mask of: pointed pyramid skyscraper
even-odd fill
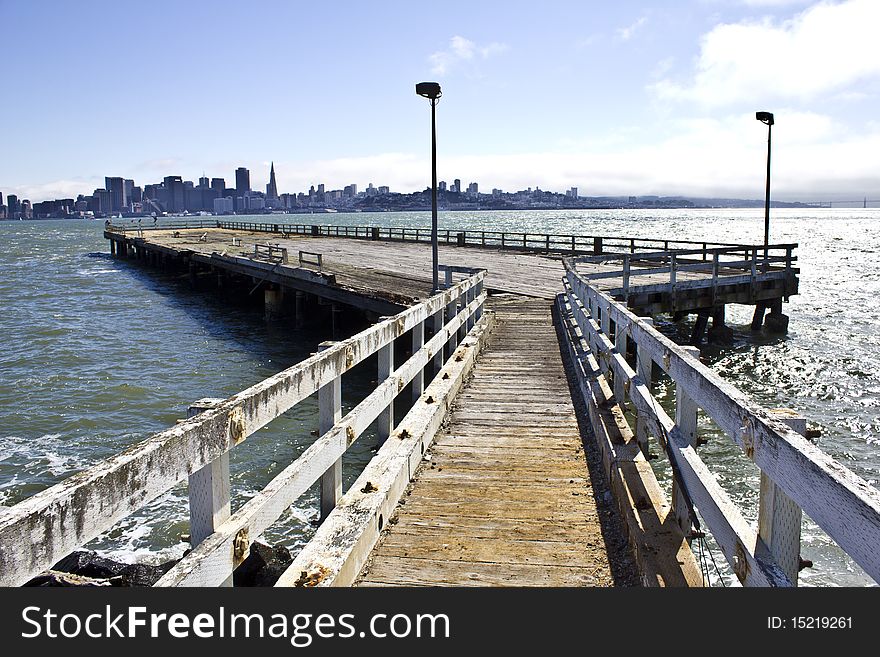
[[[277,186],[276,181],[274,167],[274,160],[271,165],[270,175],[270,179],[268,184],[266,188],[266,194],[267,198],[274,199],[278,198]]]

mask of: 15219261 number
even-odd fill
[[[839,629],[852,629],[852,617],[816,616],[794,616],[785,618],[777,616],[770,616],[768,619],[768,629],[793,629],[797,630],[810,629],[830,630]]]

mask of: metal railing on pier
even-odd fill
[[[731,243],[602,235],[583,235],[483,230],[444,229],[437,232],[440,244],[457,246],[505,249],[553,254],[596,256],[606,254],[648,254],[673,251],[690,255],[702,254],[702,259],[708,261],[716,250],[728,248],[744,251],[764,250],[764,245],[748,245]],[[122,233],[135,231],[215,228],[262,233],[271,233],[286,237],[298,235],[316,237],[342,237],[368,240],[431,243],[431,231],[430,227],[338,225],[254,222],[239,221],[217,218],[213,220],[161,220],[155,225],[141,225],[134,221],[128,223],[108,224],[108,230]],[[794,245],[769,246],[772,251],[783,250]]]

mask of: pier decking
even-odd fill
[[[611,586],[614,582],[596,502],[608,491],[602,484],[594,491],[551,316],[552,304],[542,300],[502,297],[503,301],[490,304],[496,315],[496,326],[470,380],[456,398],[448,425],[438,434],[413,483],[358,581],[358,586],[423,585]]]
[[[450,266],[487,268],[487,290],[552,300],[558,291],[562,256],[577,257],[581,273],[599,289],[625,301],[637,313],[697,313],[704,330],[710,314],[716,327],[724,324],[724,304],[733,303],[756,305],[755,326],[760,327],[767,308],[775,318],[782,313],[782,301],[799,292],[794,245],[753,246],[613,238],[493,233],[447,233],[439,248],[440,261]],[[188,228],[194,223],[183,223],[180,229],[138,229],[111,227],[105,234],[114,249],[143,258],[168,257],[185,260],[194,272],[200,268],[244,274],[263,263],[261,276],[268,284],[286,287],[382,314],[390,314],[427,297],[430,292],[430,250],[424,249],[429,235],[417,229],[391,229],[244,223],[219,221]],[[266,261],[262,254],[267,244],[287,255],[287,262]],[[320,256],[320,266],[312,257]]]

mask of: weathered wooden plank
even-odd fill
[[[576,419],[569,401],[568,386],[559,358],[559,349],[547,306],[520,305],[514,310],[499,313],[499,324],[488,350],[480,360],[465,391],[458,398],[450,422],[452,434],[440,435],[419,472],[413,491],[398,508],[396,520],[389,533],[372,556],[372,564],[409,552],[418,554],[426,564],[432,563],[431,554],[441,554],[452,536],[461,536],[458,558],[495,568],[487,558],[493,553],[510,567],[536,560],[541,563],[578,562],[609,569]],[[402,524],[425,520],[472,528],[461,535],[455,529],[419,533],[411,529],[394,534]],[[486,528],[499,519],[530,528],[530,533],[503,534]],[[538,387],[545,393],[537,403],[517,403],[517,393],[522,393],[526,384],[531,391]],[[509,362],[522,363],[524,353],[540,354],[531,370],[499,367]],[[595,554],[570,547],[574,544],[595,547]],[[509,335],[531,335],[533,339],[509,341]],[[486,387],[486,381],[505,382],[503,388]],[[499,541],[494,550],[484,539],[489,535]],[[518,581],[521,586],[536,583],[531,570],[526,574],[534,579]],[[364,572],[365,581],[371,581],[373,564]],[[497,399],[508,400],[500,413]],[[487,377],[485,369],[487,362],[492,366]],[[523,321],[538,316],[542,321]],[[564,527],[563,536],[553,533]],[[414,583],[429,583],[421,577]],[[552,544],[559,548],[553,557]]]
[[[575,369],[579,390],[587,407],[592,428],[601,453],[605,471],[614,488],[616,501],[629,533],[630,544],[634,550],[644,584],[650,586],[702,586],[702,576],[693,555],[678,526],[667,521],[670,508],[652,470],[632,437],[619,406],[615,405],[611,391],[601,372],[588,342],[589,332],[582,332],[578,324],[586,325],[582,307],[565,281],[568,293],[557,296],[564,328],[568,337],[563,343]]]
[[[758,534],[782,570],[793,584],[797,585],[801,559],[801,531],[802,513],[800,508],[786,495],[778,487],[763,471],[760,478],[758,522]],[[790,411],[777,410],[773,412],[787,425],[802,435],[806,435],[807,426],[806,419]]]
[[[397,290],[413,299],[424,296],[430,286],[424,272],[430,268],[430,249],[427,243],[377,241],[342,237],[299,235],[292,231],[273,234],[273,241],[281,248],[300,250],[316,249],[324,255],[324,270],[334,272],[338,285],[327,290],[327,294],[349,294],[357,290],[367,303],[372,295],[377,303],[383,301],[376,294],[382,290]],[[465,270],[476,266],[489,268],[491,274],[487,285],[493,289],[551,300],[558,288],[558,278],[561,268],[558,256],[547,257],[530,253],[515,253],[498,250],[499,242],[488,242],[488,248],[461,248],[445,244],[440,245],[440,260],[458,270]],[[166,248],[171,254],[184,247],[196,252],[193,257],[197,259],[210,257],[212,252],[220,254],[227,250],[232,236],[242,240],[242,248],[253,248],[253,243],[267,240],[267,232],[244,233],[231,229],[235,224],[224,224],[227,228],[203,227],[193,236],[183,231],[180,238],[173,238],[171,230],[150,231],[142,241],[146,246]],[[610,276],[606,281],[598,281],[612,287],[620,287],[620,254],[580,265],[587,272]],[[694,282],[700,287],[711,286],[711,272],[701,271],[684,271],[679,274],[679,284]],[[649,285],[656,283],[665,288],[668,284],[668,275],[656,274],[657,281],[650,275],[638,277]],[[708,265],[703,261],[687,261],[682,267],[698,269]],[[668,257],[669,252],[640,254],[637,258]],[[558,253],[570,253],[570,236],[565,236],[566,248],[552,249]],[[744,252],[745,246],[734,246],[723,252],[733,254]],[[619,245],[629,250],[630,240],[620,240]],[[205,242],[199,242],[197,238],[204,234],[208,235]],[[675,253],[684,254],[691,253],[690,248]],[[781,245],[778,252],[783,253],[786,245]],[[618,243],[608,237],[608,244]],[[541,237],[537,242],[542,244],[545,238]],[[698,250],[702,256],[708,251]],[[232,262],[231,267],[242,266]]]
[[[451,320],[444,329],[384,380],[364,400],[311,445],[297,460],[282,471],[262,491],[252,498],[208,539],[184,558],[158,582],[156,586],[201,586],[216,585],[220,574],[238,565],[248,554],[249,540],[263,533],[322,474],[339,459],[351,444],[362,434],[420,369],[426,366],[435,351],[482,302],[482,297]]]
[[[372,582],[393,583],[403,585],[442,586],[606,586],[613,582],[608,574],[600,577],[603,573],[595,567],[578,568],[523,564],[504,564],[439,561],[423,559],[408,559],[390,556],[374,563],[362,585],[370,586]]]
[[[335,424],[341,420],[342,410],[341,376],[338,376],[330,383],[318,389],[319,423],[319,434],[323,435],[332,429]],[[336,505],[337,501],[342,494],[342,459],[341,457],[320,477],[320,521],[323,521]],[[322,351],[333,346],[333,342],[325,342],[319,346]]]
[[[696,449],[697,442],[698,406],[682,387],[677,385],[676,390],[675,423],[684,439]],[[685,496],[680,488],[679,482],[674,478],[673,483],[672,500],[674,513],[677,521],[685,535],[690,535],[692,527],[692,521]],[[694,347],[683,347],[686,353],[699,360],[700,349]]]
[[[481,537],[479,541],[467,536],[459,537],[450,535],[434,536],[432,541],[412,540],[413,536],[394,532],[389,534],[382,543],[382,557],[400,557],[404,558],[493,563],[501,563],[511,565],[524,564],[571,567],[586,567],[594,563],[591,553],[598,552],[603,558],[606,550],[600,533],[596,531],[594,540],[582,540],[574,542],[548,541],[537,540],[533,537],[521,539]]]
[[[231,397],[216,407],[164,431],[22,502],[0,518],[0,585],[20,584],[112,526],[119,520],[166,491],[185,477],[216,459],[273,419],[283,413],[440,308],[462,290],[476,284],[480,274],[396,316],[393,321],[381,323]]]
[[[297,556],[292,564],[279,579],[276,586],[347,586],[353,581],[373,547],[380,531],[393,510],[449,408],[466,375],[471,369],[487,335],[491,316],[485,314],[456,352],[461,358],[452,358],[441,370],[449,375],[445,380],[442,375],[435,378],[401,423],[396,432],[381,448],[312,539]]]
[[[669,446],[668,453],[682,479],[677,485],[682,485],[705,519],[723,552],[745,584],[762,586],[791,586],[789,581],[743,518],[741,513],[695,453],[691,441],[695,438],[696,418],[687,418],[688,435],[684,434],[679,426],[672,422],[650,394],[649,390],[620,355],[612,355],[608,361],[616,376],[626,381],[630,398],[645,421],[654,426],[655,435],[665,436]],[[679,493],[677,501],[680,506],[674,511],[677,523],[685,532],[691,526],[683,496]],[[611,353],[611,343],[604,336],[600,336],[606,353]],[[695,406],[689,402],[686,409],[682,407],[682,417],[695,411]],[[596,330],[592,322],[588,330]],[[677,435],[680,445],[672,439]],[[683,451],[682,447],[689,447],[691,451]]]
[[[573,271],[568,272],[568,281],[579,296],[592,297],[607,313],[621,321],[630,323],[635,341],[650,351],[652,357],[743,450],[764,472],[874,578],[880,581],[880,554],[874,548],[880,541],[880,492],[772,416],[704,365],[690,360],[680,347],[648,326],[605,294],[591,288]],[[851,518],[860,518],[860,522],[852,522]]]
[[[488,537],[525,539],[540,535],[545,542],[576,542],[584,538],[583,531],[579,524],[542,518],[531,519],[523,518],[511,518],[503,516],[473,518],[464,516],[454,517],[435,516],[430,514],[423,517],[412,514],[399,514],[393,531],[400,534],[412,534],[416,536],[468,536],[476,538]]]

